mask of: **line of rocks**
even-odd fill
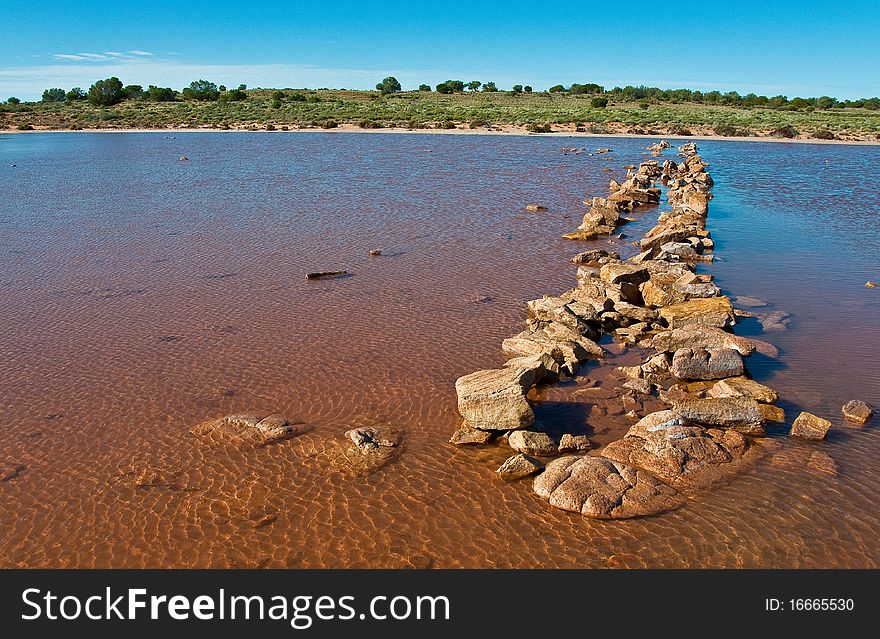
[[[619,518],[655,514],[684,502],[686,492],[705,487],[751,463],[759,452],[751,437],[765,435],[765,422],[785,420],[776,391],[747,377],[743,358],[757,351],[773,356],[777,349],[766,342],[735,335],[736,311],[708,274],[696,274],[696,263],[711,260],[714,247],[706,222],[713,181],[693,142],[678,147],[682,162],[649,160],[629,169],[627,181],[610,183],[610,197],[585,201],[589,209],[577,231],[563,237],[586,241],[611,232],[629,219],[620,214],[660,201],[656,179],[664,185],[671,210],[660,213],[657,223],[639,242],[640,253],[627,260],[600,248],[575,255],[578,286],[564,293],[528,302],[527,329],[502,343],[502,352],[510,358],[502,368],[478,371],[457,379],[458,410],[465,421],[450,441],[456,445],[485,444],[501,436],[516,453],[496,471],[503,479],[512,480],[538,473],[532,489],[554,506],[598,518]],[[635,393],[657,396],[671,408],[647,415],[630,428],[626,435],[597,452],[586,454],[592,446],[585,435],[565,434],[558,445],[550,436],[534,428],[535,418],[527,396],[532,387],[574,375],[582,363],[606,356],[598,340],[609,334],[621,341],[655,351],[639,366],[620,367],[629,380],[623,385]],[[811,439],[824,439],[831,422],[803,412],[792,426],[791,435]],[[647,148],[656,156],[671,145],[662,142]],[[861,406],[852,406],[852,413],[864,414]],[[544,465],[540,458],[556,457]]]

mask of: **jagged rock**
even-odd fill
[[[709,391],[710,397],[745,397],[753,399],[761,403],[772,404],[778,400],[778,393],[771,388],[755,381],[742,376],[719,380]]]
[[[518,357],[548,354],[560,365],[561,370],[569,374],[573,374],[579,364],[593,357],[604,356],[604,351],[596,344],[587,338],[557,323],[552,323],[544,329],[532,331],[524,331],[513,337],[505,339],[502,343],[502,352],[509,357]]]
[[[614,311],[622,316],[638,322],[650,323],[656,320],[658,316],[657,311],[621,301],[615,304]]]
[[[566,233],[562,235],[563,239],[579,241],[590,241],[595,239],[598,237],[598,233],[591,231],[578,230],[573,232]]]
[[[602,457],[641,468],[673,484],[682,483],[695,486],[708,484],[718,476],[734,470],[737,465],[731,463],[740,461],[748,448],[748,443],[743,435],[733,430],[707,429],[695,426],[672,425],[649,433],[634,427],[624,438],[611,443],[602,450]],[[726,469],[718,468],[730,464]]]
[[[604,262],[599,261],[610,259],[617,260],[621,259],[618,253],[609,251],[602,249],[595,249],[580,253],[571,258],[571,262],[578,265],[600,265]]]
[[[853,422],[859,424],[864,424],[873,416],[873,409],[866,402],[859,400],[851,400],[842,407],[842,414],[847,421]]]
[[[457,429],[448,442],[455,445],[479,445],[488,443],[493,438],[493,431],[482,430],[476,429],[464,424],[458,430]]]
[[[538,460],[526,455],[519,453],[507,459],[496,471],[500,478],[506,481],[511,481],[532,475],[544,469],[544,465]]]
[[[659,333],[654,336],[651,343],[652,347],[659,352],[674,352],[682,348],[725,349],[732,349],[745,356],[752,354],[755,350],[755,345],[752,340],[731,333],[715,327],[692,324],[676,329]]]
[[[555,442],[546,433],[534,431],[522,430],[518,430],[508,434],[508,443],[510,447],[517,451],[528,455],[547,456],[554,456],[557,452],[558,448]]]
[[[351,429],[345,432],[345,436],[351,440],[357,448],[363,450],[382,447],[393,447],[397,445],[399,438],[399,433],[397,430],[387,426],[374,426],[376,425]]]
[[[654,384],[646,379],[638,378],[636,379],[632,379],[624,383],[623,387],[642,395],[652,395],[654,391]]]
[[[625,518],[655,514],[680,505],[682,499],[676,491],[645,471],[600,457],[585,457],[570,456],[556,459],[550,462],[543,473],[534,480],[533,489],[537,495],[548,500],[552,506],[596,518]]]
[[[770,422],[785,423],[785,413],[783,408],[768,404],[759,404],[759,408],[765,421]]]
[[[791,437],[795,437],[812,440],[821,440],[825,439],[831,426],[831,422],[808,412],[804,411],[795,419],[789,434]]]
[[[459,378],[455,384],[458,400],[458,410],[470,427],[482,430],[508,430],[530,427],[534,422],[534,415],[526,397],[529,390],[543,374],[543,367],[530,369],[509,368],[482,370]]]
[[[678,400],[673,403],[674,409],[685,419],[703,426],[725,428],[731,428],[745,434],[754,435],[765,435],[763,416],[757,402],[746,398],[733,397],[733,398],[687,399]]]
[[[691,325],[709,326],[720,328],[724,328],[734,323],[733,309],[728,298],[723,296],[700,299],[694,299],[660,309],[659,314],[672,330]]]
[[[648,280],[649,276],[647,269],[643,266],[624,263],[610,263],[602,266],[600,270],[600,277],[605,283],[618,285],[625,283],[638,285]]]
[[[536,383],[545,382],[557,382],[561,372],[561,366],[549,353],[538,353],[538,354],[511,358],[505,362],[504,367],[525,370],[543,370],[543,374],[540,374],[536,379]]]
[[[730,349],[705,349],[699,348],[681,348],[674,353],[670,370],[673,376],[680,379],[697,380],[712,380],[741,375],[744,369],[742,359],[737,351]]]
[[[293,422],[278,414],[274,414],[264,417],[253,415],[233,415],[210,420],[195,426],[190,432],[194,435],[218,443],[233,443],[239,445],[263,446],[293,437],[302,431],[302,422]]]
[[[775,359],[779,356],[779,349],[774,345],[769,342],[753,338],[749,338],[755,347],[755,351],[767,357]]]
[[[669,377],[669,373],[670,361],[666,354],[658,354],[650,359],[642,365],[636,366],[619,367],[626,375],[628,379],[644,379],[654,383],[662,381]]]
[[[540,299],[527,302],[529,318],[540,324],[537,328],[543,328],[547,323],[556,322],[573,330],[580,334],[594,334],[593,330],[586,321],[597,319],[596,310],[581,304],[577,307],[581,314],[577,314],[568,306],[571,300],[553,296],[545,296]]]
[[[386,465],[398,456],[400,452],[401,433],[396,427],[384,422],[375,422],[346,431],[345,437],[351,443],[342,449],[342,454],[345,462],[348,466],[350,471],[357,475],[364,476],[370,475]]]
[[[586,435],[574,435],[566,433],[562,435],[558,448],[560,454],[564,453],[585,452],[591,450],[592,445],[589,439]]]

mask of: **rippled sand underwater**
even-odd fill
[[[771,341],[783,351],[779,360],[749,360],[750,373],[779,391],[790,422],[800,409],[826,416],[835,423],[827,443],[789,442],[782,427],[771,430],[786,454],[769,457],[749,472],[670,513],[626,521],[596,521],[553,509],[531,492],[529,480],[505,484],[493,475],[507,450],[459,450],[446,443],[458,423],[453,384],[458,375],[501,364],[500,342],[520,330],[526,300],[572,287],[576,268],[567,261],[582,245],[558,239],[580,221],[583,197],[605,194],[608,180],[645,158],[645,140],[359,134],[68,134],[0,135],[0,359],[0,463],[11,478],[0,483],[0,566],[577,567],[877,567],[880,561],[880,424],[844,426],[839,407],[855,397],[880,407],[880,289],[865,289],[866,279],[880,280],[880,200],[867,179],[880,159],[880,148],[711,141],[698,144],[716,182],[708,223],[716,240],[717,263],[704,267],[729,294],[755,296],[792,315],[788,330],[762,334],[755,320],[745,320],[736,331]],[[638,354],[624,352],[600,367],[588,365],[574,381],[541,392],[538,418],[582,430],[599,446],[621,435],[631,422],[617,412],[613,365],[634,363]],[[277,413],[303,423],[304,434],[266,447],[219,445],[188,433],[200,421],[232,413]],[[371,475],[352,473],[338,458],[343,432],[374,420],[386,420],[404,432],[400,457]],[[621,252],[653,223],[657,212],[648,212],[615,244]],[[835,459],[837,475],[812,470],[806,461],[816,448]],[[613,147],[608,156],[562,155],[560,146]],[[350,277],[306,283],[306,271],[345,269]],[[548,206],[544,214],[523,211],[529,201]]]

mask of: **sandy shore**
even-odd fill
[[[824,140],[805,137],[794,138],[731,136],[723,136],[703,132],[688,136],[661,133],[651,134],[625,132],[593,133],[576,131],[573,126],[560,125],[551,133],[531,133],[521,127],[513,126],[482,127],[475,129],[466,128],[446,129],[412,129],[396,127],[365,129],[353,124],[342,124],[335,128],[327,129],[316,127],[293,127],[286,129],[278,128],[271,130],[244,127],[227,129],[206,128],[170,128],[158,129],[136,128],[102,128],[73,130],[65,129],[35,129],[31,131],[5,130],[0,131],[0,135],[7,134],[64,133],[158,133],[169,135],[180,133],[207,132],[236,133],[248,132],[253,133],[291,133],[316,132],[332,134],[337,133],[388,134],[477,135],[503,136],[508,135],[571,138],[639,138],[655,140],[663,138],[671,140],[717,140],[751,142],[764,142],[833,145],[861,145],[876,146],[880,145],[880,140],[855,139],[851,140]]]

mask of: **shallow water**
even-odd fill
[[[558,239],[580,221],[583,197],[606,194],[608,178],[645,159],[645,140],[470,136],[246,133],[0,135],[0,464],[24,466],[14,479],[0,483],[0,566],[431,566],[435,567],[774,566],[880,566],[880,431],[876,418],[864,428],[843,425],[839,406],[856,397],[880,407],[880,289],[865,289],[866,279],[880,280],[880,197],[873,177],[880,147],[700,142],[716,183],[709,219],[719,260],[707,268],[727,293],[758,297],[793,315],[789,330],[761,335],[783,349],[777,362],[754,355],[747,364],[755,378],[779,390],[790,421],[803,408],[835,422],[826,443],[790,443],[776,427],[782,453],[675,511],[644,519],[603,523],[553,509],[532,494],[528,480],[506,485],[493,476],[504,449],[460,450],[445,443],[458,424],[453,383],[459,375],[501,364],[500,341],[520,330],[526,300],[572,287],[575,269],[567,259],[584,246]],[[589,434],[598,446],[622,434],[628,423],[608,389],[610,366],[587,368],[575,381],[543,392],[538,418]],[[254,451],[204,445],[188,430],[208,418],[237,412],[278,413],[307,422],[309,433]],[[382,417],[405,430],[404,450],[397,461],[369,477],[354,477],[330,462],[339,436],[351,426]],[[803,461],[817,448],[837,461],[838,476],[811,471]],[[624,230],[632,237],[616,242],[622,252],[655,221],[656,210]],[[609,156],[561,155],[560,146],[613,147]],[[306,271],[343,269],[352,275],[337,280],[305,282]],[[737,332],[758,335],[758,323],[746,319]],[[528,202],[546,204],[547,213],[525,213]],[[610,363],[636,361],[629,352]]]

